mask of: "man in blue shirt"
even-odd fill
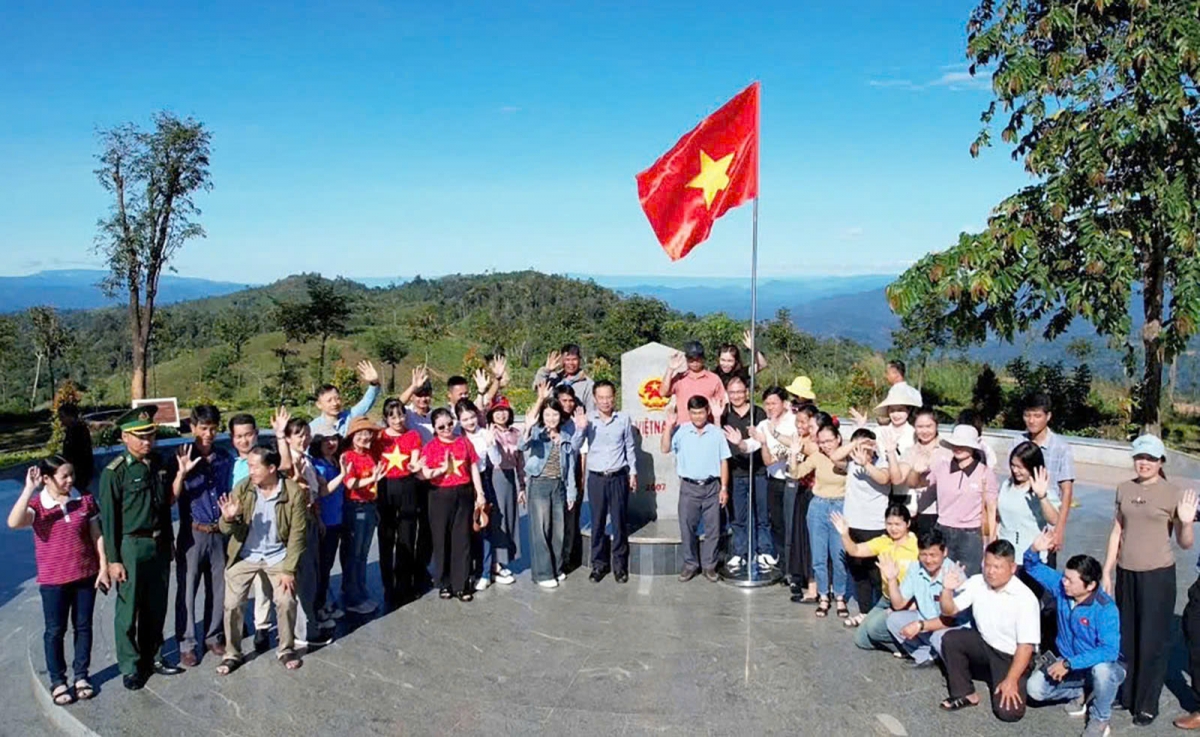
[[[675,454],[677,474],[680,480],[678,511],[684,554],[684,566],[679,576],[679,581],[686,582],[694,578],[702,568],[706,579],[713,583],[719,580],[716,571],[720,524],[720,508],[728,502],[729,471],[728,462],[731,452],[723,432],[710,422],[709,405],[703,396],[692,396],[687,400],[690,424],[676,428],[677,413],[670,408],[667,413],[667,424],[660,441],[660,451]],[[701,547],[698,539],[697,527],[702,518],[706,536]]]
[[[948,565],[954,565],[946,556],[946,544],[942,531],[931,528],[918,536],[918,561],[909,564],[902,582],[898,582],[899,572],[893,563],[884,573],[886,577],[885,585],[893,611],[887,618],[887,627],[893,638],[903,651],[913,658],[913,667],[924,668],[935,665],[941,653],[941,641],[945,634],[959,625],[953,620],[942,618],[939,598],[943,589],[944,573]]]
[[[631,421],[628,415],[615,409],[615,386],[610,382],[601,380],[594,385],[594,393],[597,409],[587,415],[588,421],[582,432],[588,445],[587,466],[587,489],[592,519],[592,571],[589,578],[593,583],[601,581],[611,566],[616,583],[626,583],[628,579],[628,535],[626,512],[630,492],[637,489],[635,445]],[[610,514],[612,522],[611,548],[606,526]]]
[[[1065,711],[1072,716],[1083,716],[1086,712],[1089,718],[1083,737],[1107,737],[1113,701],[1127,673],[1118,661],[1121,641],[1119,611],[1115,603],[1100,587],[1102,568],[1098,561],[1088,555],[1076,555],[1069,560],[1062,575],[1042,562],[1039,554],[1051,548],[1055,537],[1044,531],[1034,541],[1023,557],[1024,571],[1055,596],[1057,605],[1057,635],[1054,644],[1060,658],[1032,673],[1027,684],[1027,693],[1030,699],[1043,702],[1070,699]],[[1092,696],[1090,709],[1084,692],[1089,690]]]
[[[321,414],[310,422],[310,429],[313,436],[345,435],[347,426],[352,419],[365,415],[370,411],[380,392],[378,372],[370,361],[361,361],[357,367],[359,378],[368,385],[361,400],[349,410],[344,410],[339,390],[331,384],[325,384],[318,389],[315,404]]]
[[[176,570],[175,631],[183,666],[194,667],[199,661],[195,631],[198,613],[201,620],[204,646],[215,655],[224,655],[223,606],[225,585],[223,573],[226,559],[226,538],[219,530],[220,512],[217,500],[230,492],[233,461],[231,455],[213,444],[221,421],[219,409],[212,405],[196,405],[191,413],[192,444],[181,446],[178,453],[168,460],[168,478],[174,479],[173,495],[178,500],[179,528],[175,550]],[[203,613],[196,610],[197,595],[202,584],[204,588],[205,607]]]

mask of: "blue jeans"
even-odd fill
[[[910,609],[892,612],[887,618],[887,627],[894,641],[898,644],[902,651],[911,656],[916,663],[922,663],[941,656],[941,650],[942,640],[946,633],[958,628],[954,627],[927,632],[922,632],[912,639],[907,639],[901,634],[901,630],[909,624],[924,619],[917,610]]]
[[[560,479],[530,477],[527,495],[531,543],[531,575],[534,582],[554,580],[564,567],[562,557],[566,492],[565,483]]]
[[[775,555],[768,512],[767,488],[766,477],[762,475],[755,475],[753,488],[754,516],[753,522],[755,550],[752,554],[749,548],[749,535],[748,531],[750,496],[750,476],[736,476],[732,477],[734,516],[732,527],[732,543],[731,555],[737,555],[751,561],[758,554]]]
[[[814,496],[810,502],[807,515],[807,521],[814,573],[818,595],[825,596],[830,590],[830,574],[828,567],[832,564],[832,591],[835,596],[848,596],[847,575],[844,552],[840,536],[829,517],[834,512],[842,513],[843,509],[843,500]]]
[[[67,584],[39,586],[45,622],[44,643],[45,660],[52,688],[67,684],[64,642],[68,621],[72,624],[74,652],[73,671],[75,682],[89,678],[90,659],[92,640],[92,623],[95,599],[95,577],[87,577]]]
[[[348,530],[349,566],[343,573],[343,590],[344,606],[356,606],[368,600],[369,595],[366,583],[367,560],[378,521],[378,514],[374,503],[347,501],[344,509],[343,526]]]
[[[1123,666],[1116,662],[1104,662],[1096,665],[1087,671],[1073,670],[1060,682],[1056,682],[1046,676],[1043,670],[1034,671],[1030,676],[1027,683],[1027,695],[1032,700],[1043,702],[1069,700],[1083,696],[1089,685],[1093,697],[1088,711],[1091,719],[1102,722],[1108,722],[1111,717],[1112,706],[1118,690],[1125,678],[1126,672]]]

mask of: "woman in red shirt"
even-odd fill
[[[422,445],[420,433],[407,427],[405,407],[398,399],[390,398],[385,402],[383,410],[386,426],[375,438],[375,455],[386,468],[378,486],[377,510],[379,519],[378,534],[381,572],[386,610],[395,608],[416,598],[417,582],[416,544],[418,525],[418,480],[414,470]]]
[[[479,470],[479,457],[469,439],[454,434],[454,417],[447,408],[439,408],[432,413],[431,421],[436,434],[421,451],[420,465],[421,475],[431,483],[428,503],[435,572],[442,600],[456,596],[464,603],[473,599],[470,586],[472,517],[475,508],[483,507],[486,502]]]
[[[384,476],[386,465],[375,456],[374,440],[379,428],[366,417],[358,417],[350,425],[347,432],[351,447],[342,454],[343,482],[346,494],[343,518],[343,528],[346,532],[349,551],[349,568],[343,572],[343,596],[346,610],[358,614],[371,614],[378,606],[370,599],[366,582],[367,558],[378,520],[376,504],[378,482]]]
[[[37,576],[45,620],[44,649],[54,703],[61,706],[94,697],[95,691],[89,681],[92,623],[96,588],[106,593],[109,585],[107,562],[100,530],[98,505],[91,495],[82,495],[74,489],[74,471],[71,464],[59,456],[53,456],[28,469],[24,488],[9,514],[7,524],[10,529],[33,527]],[[64,640],[69,617],[73,627],[74,662],[74,690],[67,686]],[[34,495],[40,485],[43,491]]]

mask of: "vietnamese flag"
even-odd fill
[[[730,210],[757,196],[758,176],[758,125],[760,84],[755,82],[681,138],[673,147],[649,168],[636,176],[641,205],[667,255],[674,261],[682,258],[708,237],[715,220]]]

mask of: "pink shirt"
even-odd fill
[[[60,585],[99,575],[99,559],[96,546],[91,536],[90,521],[99,516],[99,509],[92,495],[84,496],[73,490],[65,505],[55,504],[49,494],[43,491],[31,497],[28,508],[34,512],[32,527],[35,539],[36,581],[42,585]]]
[[[680,427],[691,422],[687,405],[690,398],[697,395],[705,397],[710,403],[716,405],[719,414],[719,409],[725,405],[727,401],[726,391],[719,377],[706,369],[698,375],[687,372],[681,376],[674,379],[671,384],[670,395],[675,396],[676,400],[677,422]]]
[[[938,523],[947,527],[963,529],[976,529],[981,527],[984,499],[994,503],[998,497],[998,484],[994,471],[983,463],[974,463],[973,468],[968,465],[969,474],[959,470],[954,458],[935,458],[928,475],[929,491],[936,493],[938,509]]]

